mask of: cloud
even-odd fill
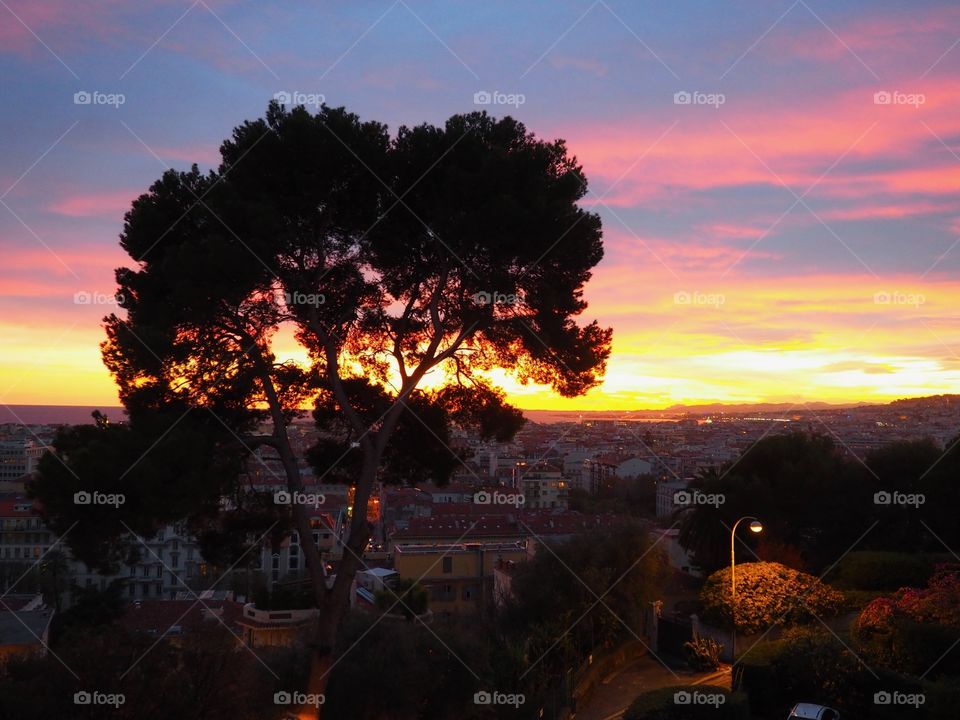
[[[63,198],[49,207],[50,211],[60,215],[71,217],[101,217],[122,218],[123,214],[129,209],[133,200],[140,195],[140,191],[123,190],[106,192],[72,195]]]

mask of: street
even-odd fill
[[[637,695],[645,691],[664,687],[694,684],[712,684],[728,688],[730,684],[730,670],[728,666],[717,672],[692,673],[686,670],[675,669],[671,671],[650,655],[644,655],[629,664],[619,668],[601,682],[594,690],[587,701],[575,714],[576,720],[618,720]]]

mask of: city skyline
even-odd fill
[[[623,410],[709,402],[876,402],[950,392],[960,385],[960,326],[956,317],[960,231],[957,88],[959,10],[944,3],[921,3],[906,10],[893,3],[849,3],[831,9],[800,1],[773,8],[761,3],[736,3],[736,13],[681,3],[672,9],[642,9],[611,2],[560,3],[545,17],[528,6],[500,14],[496,6],[451,14],[440,4],[395,2],[336,9],[254,11],[232,2],[166,3],[135,10],[110,2],[88,11],[66,3],[6,3],[0,66],[8,82],[2,123],[17,139],[0,170],[1,329],[7,342],[0,361],[0,403],[117,405],[116,387],[100,361],[101,317],[112,311],[113,269],[130,262],[116,242],[126,208],[167,168],[216,167],[220,142],[243,120],[261,116],[270,98],[286,93],[292,103],[325,101],[398,128],[477,110],[516,117],[541,139],[563,138],[584,167],[591,189],[581,204],[603,219],[605,255],[584,293],[590,305],[581,319],[615,327],[613,352],[603,384],[582,398],[562,399],[543,387],[520,387],[500,373],[494,377],[524,409]],[[304,360],[290,335],[277,346],[286,357]]]

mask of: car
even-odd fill
[[[798,703],[793,707],[787,719],[798,718],[806,720],[839,720],[840,716],[839,712],[831,708],[817,704],[805,703]]]

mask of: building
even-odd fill
[[[668,480],[657,482],[656,489],[656,518],[666,518],[671,517],[680,507],[674,502],[675,493],[685,490],[687,487],[687,482],[679,480]]]
[[[645,475],[650,475],[653,469],[653,465],[647,460],[638,457],[634,457],[625,460],[619,463],[615,471],[616,476],[620,478],[633,478]]]
[[[580,489],[587,491],[592,495],[598,495],[611,486],[615,479],[619,463],[615,457],[607,456],[598,456],[584,461],[584,471]]]
[[[36,505],[34,501],[18,495],[1,495],[0,500],[0,562],[26,561],[31,563],[39,560],[56,540],[55,536],[47,528],[36,512]]]
[[[477,543],[418,545],[399,545],[394,552],[395,568],[400,578],[417,580],[427,590],[429,597],[429,609],[434,613],[458,613],[481,612],[493,599],[493,583],[494,569],[498,563],[522,560],[526,555],[525,544],[518,542],[508,543]]]
[[[72,570],[76,584],[82,587],[104,589],[113,581],[120,580],[124,582],[124,596],[130,600],[159,599],[173,599],[180,591],[201,589],[206,584],[216,580],[212,570],[202,558],[198,543],[188,532],[185,523],[177,523],[160,528],[153,538],[138,537],[132,539],[131,546],[135,551],[133,562],[122,565],[117,575],[104,575],[78,561],[74,561]]]
[[[5,595],[0,603],[0,667],[4,666],[11,657],[36,655],[41,656],[46,653],[49,641],[49,631],[54,611],[44,605],[42,595]]]
[[[295,531],[275,545],[268,541],[264,543],[259,556],[248,569],[252,571],[262,571],[272,583],[306,576],[306,562],[301,545],[299,534]],[[311,508],[308,513],[312,531],[312,539],[325,561],[342,558],[343,550],[343,524],[345,520],[345,514],[339,511],[332,513],[323,510]]]
[[[121,626],[130,631],[143,633],[158,638],[163,637],[177,642],[183,636],[197,634],[208,628],[225,627],[238,638],[242,631],[239,620],[243,613],[243,604],[233,601],[230,593],[206,591],[195,595],[173,599],[137,600],[130,603],[118,621]]]
[[[517,488],[522,492],[524,509],[567,509],[568,487],[567,481],[560,470],[539,468],[529,469],[518,477]]]
[[[16,481],[34,472],[41,457],[46,450],[45,446],[33,439],[8,439],[0,441],[0,483]]]

